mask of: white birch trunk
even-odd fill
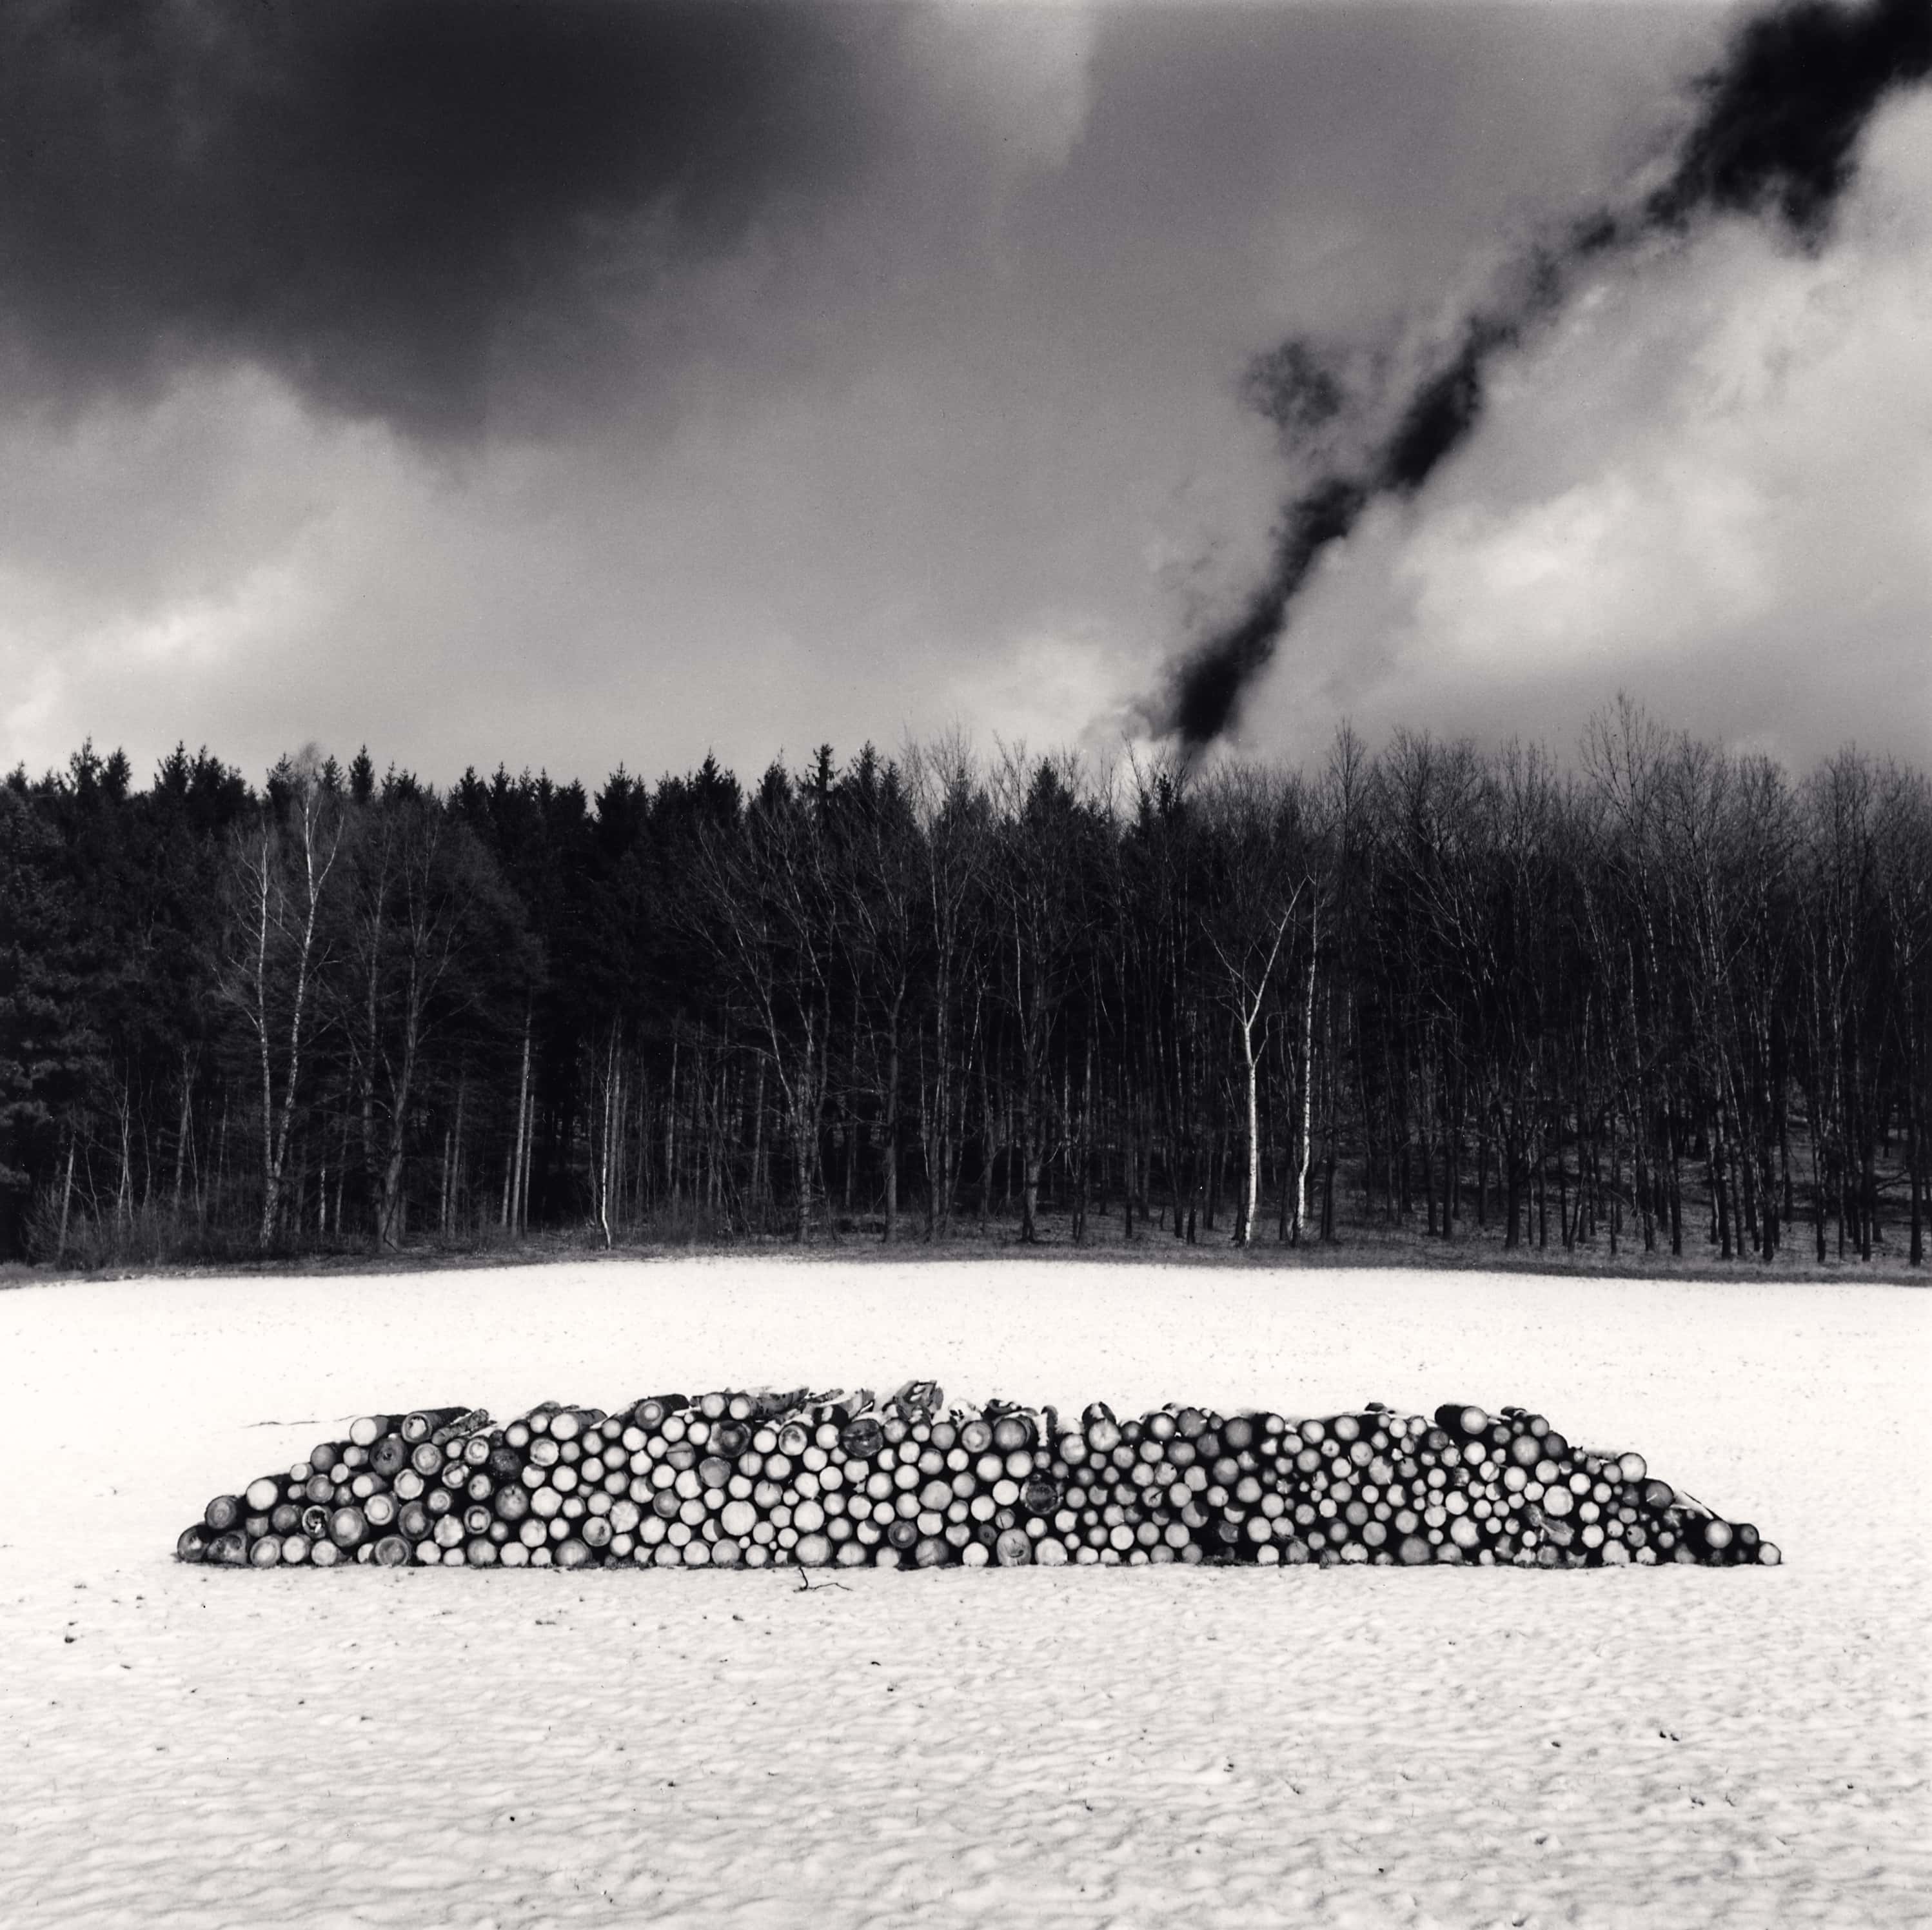
[[[1312,1022],[1318,950],[1318,903],[1311,923],[1311,953],[1305,996],[1302,1085],[1301,1146],[1297,1178],[1292,1238],[1298,1245],[1306,1219],[1307,1181],[1312,1157],[1312,1117],[1313,1037]]]

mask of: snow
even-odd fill
[[[34,1926],[714,1925],[1474,1925],[1923,1924],[1932,1889],[1927,1768],[1932,1300],[1909,1288],[1091,1264],[724,1259],[331,1277],[36,1284],[0,1300],[0,1922]],[[950,1396],[1334,1408],[1522,1401],[1589,1445],[1638,1448],[1662,1477],[1780,1544],[1784,1567],[1728,1570],[1058,1570],[755,1573],[212,1571],[172,1562],[173,1538],[212,1494],[297,1459],[359,1412],[476,1400],[502,1416],[548,1397],[611,1406],[648,1391],[746,1384],[891,1386],[935,1376]]]

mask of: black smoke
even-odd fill
[[[1254,411],[1270,422],[1291,444],[1324,428],[1346,413],[1350,397],[1341,374],[1312,344],[1292,338],[1254,359],[1246,372],[1241,386],[1242,400]]]
[[[1922,83],[1932,70],[1932,0],[1872,0],[1849,8],[1826,0],[1791,0],[1744,23],[1720,65],[1694,84],[1699,107],[1675,151],[1664,182],[1630,207],[1592,209],[1572,221],[1559,244],[1540,248],[1518,267],[1514,293],[1467,318],[1448,346],[1426,366],[1395,408],[1394,421],[1350,462],[1332,466],[1286,507],[1277,529],[1270,572],[1238,615],[1180,664],[1161,709],[1160,723],[1190,755],[1205,747],[1234,723],[1254,679],[1273,658],[1293,602],[1326,548],[1348,535],[1375,500],[1413,495],[1481,419],[1490,367],[1562,304],[1581,264],[1658,233],[1682,233],[1708,212],[1772,218],[1804,245],[1819,245],[1855,170],[1856,143],[1877,105],[1893,90]],[[1296,342],[1272,352],[1250,368],[1245,392],[1284,431],[1328,421],[1343,399],[1320,356]]]
[[[877,56],[892,26],[865,10],[826,10],[714,0],[10,0],[0,11],[0,342],[14,383],[72,395],[148,384],[194,361],[259,361],[325,407],[431,436],[466,433],[482,422],[494,396],[571,382],[633,332],[684,263],[734,249],[766,224],[804,219],[857,173],[886,113]]]
[[[1824,230],[1855,170],[1854,149],[1876,105],[1892,90],[1923,81],[1932,68],[1932,6],[1925,0],[1871,0],[1857,8],[1804,0],[1762,14],[1743,26],[1724,64],[1699,83],[1702,108],[1678,150],[1671,179],[1650,198],[1646,212],[1652,223],[1682,226],[1705,208],[1749,213],[1773,211],[1799,236],[1815,240]]]

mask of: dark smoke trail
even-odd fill
[[[1189,747],[1202,746],[1219,735],[1235,711],[1246,686],[1271,658],[1288,608],[1321,552],[1353,528],[1370,497],[1370,486],[1348,477],[1326,478],[1291,505],[1270,577],[1253,596],[1244,616],[1190,662],[1174,694],[1171,725]]]
[[[1857,9],[1804,0],[1760,15],[1742,27],[1726,63],[1700,83],[1706,104],[1681,146],[1672,179],[1646,204],[1646,218],[1654,224],[1681,227],[1702,208],[1751,213],[1772,208],[1796,233],[1816,239],[1854,173],[1852,151],[1876,106],[1892,90],[1922,81],[1932,70],[1932,7],[1924,0],[1874,0]]]
[[[1326,473],[1285,510],[1269,574],[1237,620],[1204,643],[1178,668],[1163,705],[1163,725],[1190,755],[1209,745],[1234,722],[1248,689],[1274,655],[1290,608],[1324,549],[1348,535],[1373,501],[1412,495],[1473,431],[1482,416],[1489,366],[1563,302],[1577,265],[1658,233],[1683,233],[1698,215],[1714,212],[1773,216],[1803,243],[1816,245],[1855,170],[1854,148],[1877,105],[1892,90],[1921,83],[1932,70],[1932,5],[1927,0],[1874,0],[1852,9],[1824,0],[1792,0],[1744,23],[1720,66],[1696,83],[1702,105],[1678,147],[1666,182],[1630,211],[1593,210],[1573,222],[1561,245],[1522,263],[1521,290],[1497,308],[1469,317],[1452,349],[1414,384],[1390,431],[1359,462]],[[1250,395],[1284,429],[1325,422],[1336,386],[1304,346],[1291,343],[1262,360],[1250,374]]]

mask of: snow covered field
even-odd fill
[[[1932,1609],[1932,1298],[1913,1289],[1084,1265],[823,1263],[728,1259],[379,1277],[34,1285],[0,1299],[0,1922],[9,1925],[1766,1925],[1924,1923],[1932,1885],[1926,1744]],[[1050,1570],[822,1574],[787,1572],[218,1571],[175,1564],[173,1538],[212,1494],[298,1458],[359,1412],[476,1400],[501,1416],[548,1397],[611,1406],[649,1391],[734,1384],[891,1386],[933,1375],[950,1396],[1334,1408],[1522,1401],[1586,1444],[1640,1448],[1661,1476],[1780,1543],[1779,1570]]]

